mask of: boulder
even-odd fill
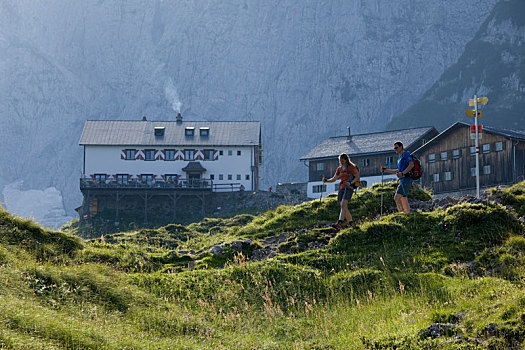
[[[271,249],[257,249],[252,252],[252,255],[251,260],[254,261],[258,261],[275,257],[277,255],[275,251]]]
[[[214,256],[219,256],[223,254],[224,250],[221,246],[214,246],[209,250],[211,254],[216,255]]]
[[[419,333],[420,337],[425,338],[437,338],[443,336],[450,336],[454,335],[454,333],[455,325],[451,324],[444,324],[436,323],[425,329],[420,330]]]

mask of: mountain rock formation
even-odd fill
[[[509,0],[498,3],[478,31],[473,40],[469,42],[457,63],[448,68],[441,77],[424,95],[419,101],[390,122],[388,127],[393,130],[400,127],[428,125],[432,124],[441,130],[460,120],[473,123],[473,117],[465,117],[465,111],[468,107],[468,101],[476,93],[480,96],[486,96],[490,99],[488,105],[482,106],[482,117],[480,123],[496,127],[525,130],[525,2],[520,0]]]

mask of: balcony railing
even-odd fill
[[[212,180],[206,179],[185,179],[181,178],[174,180],[165,181],[161,179],[151,179],[143,180],[131,179],[126,181],[110,180],[101,180],[89,178],[80,178],[80,188],[116,188],[114,189],[123,188],[129,189],[138,188],[158,188],[175,189],[179,188],[184,189],[213,189],[213,184]]]
[[[151,180],[153,179],[143,180],[131,179],[127,181],[109,180],[98,180],[87,177],[83,178],[80,178],[80,188],[83,189],[161,189],[181,189],[202,190],[225,191],[237,191],[244,189],[240,183],[226,183],[214,184],[212,179],[189,179],[181,178],[174,180],[165,181],[161,179]]]

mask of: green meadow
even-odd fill
[[[381,186],[360,190],[350,203],[350,210],[359,225],[334,233],[326,227],[338,217],[336,197],[330,196],[293,206],[281,206],[258,215],[238,213],[230,217],[209,218],[185,225],[173,223],[161,227],[107,234],[102,238],[83,240],[78,237],[76,225],[69,225],[61,231],[50,231],[31,221],[0,212],[0,348],[13,349],[519,349],[525,348],[525,182],[503,189],[490,189],[490,200],[465,202],[427,212],[394,213],[394,183],[384,185],[384,211],[380,217]],[[414,188],[410,198],[431,201],[431,194]]]

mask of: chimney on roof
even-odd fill
[[[182,117],[180,112],[177,114],[176,121],[178,124],[182,123]]]
[[[146,116],[143,116],[142,119],[142,121],[147,121],[147,120]]]
[[[351,129],[350,126],[347,126],[348,131],[347,140],[347,141],[351,141],[352,137],[351,133]]]

